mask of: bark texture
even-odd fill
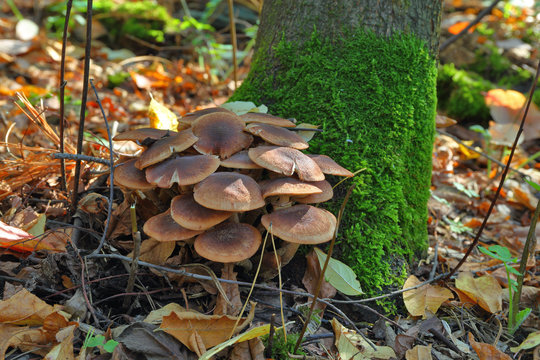
[[[351,171],[365,169],[352,180],[356,185],[340,229],[339,257],[355,270],[366,292],[372,294],[383,286],[396,286],[405,274],[406,264],[425,249],[427,244],[427,206],[431,173],[431,156],[434,133],[436,69],[435,51],[437,44],[441,5],[439,1],[423,0],[398,1],[380,0],[354,1],[350,0],[332,1],[325,0],[291,1],[265,0],[253,63],[248,77],[231,100],[248,100],[268,106],[272,114],[295,118],[299,121],[320,125],[325,131],[309,143],[313,152],[329,155]],[[342,185],[329,209],[336,214],[347,185]]]

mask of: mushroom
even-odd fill
[[[125,187],[129,189],[138,190],[148,190],[153,189],[156,187],[149,183],[146,179],[144,171],[139,169],[135,167],[135,163],[139,160],[137,159],[132,159],[128,161],[115,167],[114,174],[114,184]]]
[[[260,123],[273,125],[283,127],[295,127],[295,123],[289,120],[269,114],[249,112],[239,116],[247,123]]]
[[[311,194],[307,196],[294,196],[292,200],[298,203],[307,204],[320,203],[325,202],[333,198],[333,189],[331,184],[328,181],[324,180],[322,181],[308,183],[311,185],[318,188],[321,192]]]
[[[221,160],[221,166],[226,168],[247,169],[262,169],[262,167],[258,165],[251,160],[248,155],[248,150],[243,150],[239,152],[224,160]]]
[[[298,150],[289,147],[267,146],[261,146],[249,149],[248,153],[251,160],[266,169],[289,176],[293,175],[296,171],[300,180],[307,181],[321,181],[325,178],[323,173],[317,164],[309,157]]]
[[[146,139],[154,140],[158,140],[164,137],[175,134],[176,132],[168,130],[159,129],[151,128],[140,128],[133,130],[124,132],[115,136],[113,139],[115,141],[133,141],[139,143],[144,143]]]
[[[198,139],[190,129],[175,133],[174,135],[158,140],[141,155],[135,166],[140,169],[143,169],[149,166],[160,162],[172,156],[174,153],[183,151],[193,145]]]
[[[193,147],[202,154],[218,155],[222,159],[227,158],[239,151],[249,146],[253,142],[253,137],[243,132],[245,124],[243,120],[234,114],[219,112],[214,112],[200,117],[195,120],[192,125],[192,132],[199,138]]]
[[[148,182],[162,188],[169,188],[175,183],[181,186],[190,185],[198,183],[217,170],[220,164],[220,160],[217,156],[209,155],[195,155],[191,156],[185,156],[167,160],[153,166],[146,168],[146,178]]]
[[[238,212],[247,211],[259,208],[265,205],[259,185],[249,176],[233,172],[216,172],[209,176],[194,187],[194,198],[197,203],[207,208],[217,210]]]
[[[307,244],[312,245],[326,242],[332,239],[336,228],[337,220],[333,214],[325,210],[309,205],[295,205],[290,207],[284,208],[262,216],[261,223],[268,232],[287,242],[288,243],[284,246],[277,250],[283,266],[287,264],[292,259],[300,244]]]
[[[254,227],[248,224],[228,222],[220,225],[198,236],[195,240],[194,246],[195,250],[200,256],[213,261],[224,263],[232,263],[241,261],[249,258],[255,254],[260,245],[262,240],[260,232]]]
[[[147,220],[143,226],[143,230],[147,235],[156,240],[161,242],[170,241],[178,241],[190,239],[197,235],[201,234],[203,230],[191,230],[183,227],[173,220],[170,209],[165,212],[154,216]]]
[[[215,210],[204,207],[195,201],[192,194],[178,195],[172,199],[170,208],[171,212],[171,217],[179,224],[187,229],[198,230],[206,230],[224,221],[231,216],[233,212]]]
[[[215,108],[210,108],[198,110],[190,113],[185,114],[184,116],[179,119],[179,123],[186,126],[190,127],[193,123],[196,120],[200,117],[207,114],[214,113],[218,112],[231,114],[235,115],[235,113],[227,109],[218,107],[213,107]]]
[[[285,128],[267,124],[255,123],[247,125],[246,130],[253,134],[260,137],[270,144],[289,147],[301,150],[307,149],[309,146],[307,142],[299,135]]]
[[[324,174],[326,174],[347,177],[351,177],[355,175],[348,170],[344,168],[338,164],[332,159],[329,156],[316,154],[309,154],[307,156],[316,162],[319,167]]]
[[[317,186],[312,183],[303,182],[295,178],[284,177],[264,181],[260,184],[263,198],[272,197],[278,197],[276,201],[272,202],[275,210],[278,207],[282,207],[293,204],[289,201],[291,196],[304,196],[321,193],[323,191]]]

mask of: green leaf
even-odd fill
[[[353,270],[343,263],[331,257],[325,274],[325,280],[327,281],[339,291],[347,295],[351,295],[351,296],[364,294]],[[315,249],[321,268],[324,266],[327,256],[323,251],[316,247]]]
[[[498,254],[500,257],[500,259],[506,262],[513,262],[514,260],[511,254],[509,249],[500,245],[493,245],[489,247],[489,250],[494,252]]]
[[[521,350],[534,348],[540,345],[540,331],[535,331],[537,332],[530,333],[528,336],[519,346],[515,347],[511,347],[510,350],[515,353]],[[528,310],[526,309],[525,309],[521,311]]]
[[[242,115],[249,112],[255,112],[266,113],[269,109],[264,105],[260,105],[258,108],[253,102],[245,101],[236,101],[232,102],[226,103],[220,107],[230,110],[234,112],[238,115]]]
[[[510,266],[508,268],[509,272],[519,276],[521,276],[521,273],[517,270],[514,268]]]
[[[540,184],[538,184],[533,181],[529,180],[525,177],[523,178],[525,182],[526,182],[533,188],[537,191],[540,191]]]
[[[117,341],[110,339],[112,340],[107,341],[103,346],[104,350],[108,352],[108,353],[112,353],[116,347],[119,343]]]
[[[510,331],[511,334],[515,332],[520,327],[530,314],[532,310],[531,308],[526,308],[517,313],[516,315],[515,322],[515,324]]]
[[[453,187],[460,191],[467,195],[467,196],[473,198],[471,197],[478,198],[479,196],[479,194],[473,190],[469,189],[468,189],[463,185],[459,183],[455,182],[453,182]]]
[[[86,344],[87,347],[94,347],[103,345],[105,338],[103,335],[97,335],[89,338]]]

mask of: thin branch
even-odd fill
[[[449,274],[447,278],[451,276],[461,267],[478,243],[481,235],[485,227],[501,191],[512,161],[518,142],[520,136],[523,131],[526,117],[532,100],[532,96],[536,87],[540,73],[540,61],[536,70],[536,75],[531,86],[526,104],[521,121],[519,129],[517,133],[506,165],[503,172],[497,189],[486,215],[478,231],[473,242],[469,247],[466,253],[460,261]]]
[[[68,32],[70,15],[72,7],[73,0],[68,0],[66,4],[66,11],[64,27],[63,32],[61,56],[60,73],[60,91],[59,95],[60,99],[60,119],[59,130],[60,144],[59,149],[60,153],[64,153],[64,129],[65,107],[65,88],[66,84],[65,77],[65,65],[67,41],[67,36]],[[66,178],[65,163],[64,159],[60,159],[61,169],[61,188],[63,191],[67,191]]]
[[[237,45],[236,26],[234,17],[234,13],[233,0],[228,0],[229,19],[231,36],[232,47],[233,67],[233,72],[234,90],[238,89],[237,88],[237,84],[238,78],[237,74],[238,70],[237,57]]]
[[[466,27],[457,34],[454,35],[444,42],[439,48],[439,52],[443,52],[448,46],[457,40],[465,34],[474,26],[480,22],[482,18],[490,13],[501,0],[494,0],[490,6],[482,10],[473,21],[469,23]]]
[[[77,153],[79,156],[82,152],[84,137],[84,129],[87,99],[89,84],[90,59],[92,36],[92,14],[93,0],[87,0],[86,29],[86,42],[84,63],[83,86],[79,122],[77,148]],[[73,190],[71,202],[71,213],[74,213],[77,207],[78,201],[78,190],[81,172],[81,160],[77,158],[73,185]],[[63,122],[63,119],[59,120]]]

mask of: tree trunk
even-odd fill
[[[315,0],[293,1],[264,0],[255,54],[248,77],[234,95],[232,100],[248,100],[268,106],[271,114],[297,118],[299,123],[304,122],[321,125],[324,131],[310,142],[310,151],[328,155],[353,172],[364,168],[354,179],[341,185],[330,208],[336,214],[341,202],[340,196],[352,182],[356,185],[340,228],[339,258],[354,269],[368,294],[373,294],[383,286],[396,285],[404,275],[406,264],[427,248],[427,203],[429,193],[436,98],[436,51],[438,44],[441,0]]]

